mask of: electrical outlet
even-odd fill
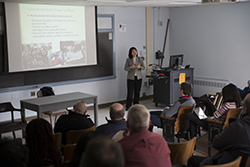
[[[158,21],[158,26],[162,26],[162,21]]]
[[[35,91],[31,91],[30,94],[31,96],[35,96]]]

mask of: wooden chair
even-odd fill
[[[8,113],[8,111],[11,115],[11,120],[9,121],[0,122],[0,137],[1,139],[1,134],[8,132],[12,132],[13,133],[13,137],[16,138],[15,131],[18,130],[22,130],[22,136],[25,137],[25,129],[27,125],[24,114],[24,110],[22,109],[18,109],[14,108],[10,102],[5,102],[7,103],[1,103],[0,106],[0,113]],[[15,121],[14,116],[14,112],[19,112],[21,116],[21,121]]]
[[[208,121],[208,155],[211,156],[211,152],[210,152],[212,145],[212,141],[215,135],[216,135],[222,132],[222,130],[224,130],[229,124],[229,118],[236,118],[236,120],[239,116],[241,112],[242,108],[238,108],[234,109],[230,109],[227,114],[225,121],[226,122],[220,121],[219,121],[207,118],[206,120]]]
[[[212,103],[215,105],[218,98],[218,94],[208,94],[208,96]]]
[[[63,152],[64,152],[63,156],[64,154],[64,163],[69,163],[71,161],[76,145],[77,144],[67,144],[64,148]]]
[[[184,129],[185,125],[186,114],[191,113],[194,107],[195,106],[181,106],[178,111],[178,113],[177,118],[171,117],[167,117],[163,115],[159,116],[161,117],[161,121],[163,130],[163,137],[164,137],[166,141],[173,142],[174,142],[174,134],[179,132]],[[178,141],[179,143],[179,138]]]
[[[201,167],[239,167],[241,162],[242,157],[240,155],[238,158],[231,162],[225,164],[217,165],[207,165]]]
[[[217,92],[216,95],[217,95],[217,99],[214,104],[217,109],[217,110],[221,107],[223,99],[223,97],[222,92]]]
[[[63,133],[59,132],[55,134],[54,133],[55,140],[56,138],[56,143],[58,150],[60,150],[62,146],[62,134]]]
[[[250,167],[250,155],[249,155],[245,162],[245,167]]]
[[[219,109],[221,107],[222,103],[223,97],[221,92],[217,92],[216,94],[208,94],[208,96],[213,103],[216,108]]]
[[[172,165],[181,164],[183,164],[187,165],[187,163],[188,159],[192,156],[196,142],[196,137],[194,137],[194,138],[186,142],[176,143],[168,143],[169,148],[171,152],[170,156],[171,158]]]
[[[90,131],[94,131],[95,129],[95,125],[87,129],[77,130],[71,130],[66,133],[66,144],[72,144],[77,143],[78,140],[81,135],[86,132]]]
[[[16,138],[14,139],[17,143],[22,144],[23,144],[22,138]]]

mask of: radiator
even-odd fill
[[[230,83],[230,81],[226,79],[207,78],[204,77],[194,77],[193,88],[194,86],[193,96],[195,97],[199,97],[203,95],[204,94],[215,94],[217,92],[221,92],[223,87]]]

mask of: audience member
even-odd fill
[[[218,150],[219,152],[210,158],[197,156],[194,156],[189,159],[188,164],[190,167],[194,167],[206,165],[212,165],[223,164],[228,163],[234,160],[240,156],[242,156],[241,165],[242,166],[246,166],[244,165],[245,163],[247,158],[250,153],[250,144],[249,146],[250,140],[250,94],[248,94],[245,98],[243,102],[243,109],[242,114],[243,114],[242,118],[235,121],[230,124],[229,125],[229,126],[225,128],[223,132],[215,136],[215,137],[212,144],[214,148]]]
[[[239,88],[236,84],[235,86],[238,88],[241,98],[244,99],[247,94],[250,93],[250,80],[248,80],[247,85],[244,89]]]
[[[150,125],[155,126],[161,127],[161,123],[160,116],[162,113],[164,116],[171,117],[177,117],[178,110],[180,106],[191,106],[196,104],[194,99],[193,99],[191,95],[193,90],[193,88],[192,84],[184,82],[180,85],[179,94],[181,95],[179,98],[179,100],[175,101],[173,106],[169,107],[168,106],[164,108],[163,112],[161,111],[151,111],[150,113],[150,117],[152,124]]]
[[[241,98],[238,90],[235,85],[231,84],[229,84],[222,88],[223,102],[224,100],[224,102],[221,108],[214,112],[212,117],[214,120],[225,121],[226,116],[228,111],[231,109],[237,108],[240,107],[241,103]],[[205,119],[199,119],[199,117],[194,113],[190,113],[186,115],[185,126],[184,130],[180,133],[175,136],[177,136],[181,138],[187,138],[187,133],[189,129],[190,131],[190,138],[192,138],[196,136],[197,125],[203,127],[204,129],[208,129],[208,121]]]
[[[127,128],[130,132],[129,135],[120,140],[119,142],[122,146],[125,158],[125,167],[151,167],[155,166],[160,167],[171,167],[170,152],[166,141],[161,135],[148,131],[148,128],[150,124],[149,116],[149,112],[145,106],[138,104],[131,106],[128,112],[127,119]]]
[[[100,136],[100,134],[95,131],[90,131],[85,133],[78,139],[74,152],[74,153],[70,162],[67,167],[78,167],[80,164],[81,157],[84,152],[85,152],[87,144],[93,139],[96,137]]]
[[[112,137],[119,131],[122,130],[124,130],[126,126],[126,122],[124,118],[125,110],[123,106],[119,103],[114,103],[114,104],[110,106],[110,112],[109,112],[111,120],[107,120],[107,117],[106,119],[108,123],[98,126],[96,129],[97,132],[103,135],[106,135]]]
[[[55,95],[54,90],[53,91],[52,87],[44,86],[46,87],[42,87],[37,93],[37,97],[42,97]]]
[[[69,113],[66,115],[61,115],[57,121],[54,128],[54,133],[61,132],[62,134],[62,144],[66,145],[66,133],[70,130],[77,130],[86,129],[91,127],[95,124],[93,122],[86,113],[87,113],[87,106],[85,102],[83,101],[81,101],[74,105],[74,111],[70,111],[69,109]]]
[[[87,146],[86,150],[83,154],[81,160],[81,167],[123,167],[124,165],[124,158],[123,153],[121,147],[118,143],[111,140],[112,139],[106,136],[99,136],[101,137],[97,137],[90,141],[88,145]]]
[[[1,167],[25,167],[27,166],[28,156],[28,149],[16,140],[12,140],[5,138],[4,138],[0,140],[0,159]]]
[[[29,156],[28,167],[41,167],[50,165],[59,166],[59,165],[61,161],[61,154],[59,150],[57,149],[55,137],[53,136],[51,124],[45,120],[41,118],[37,119],[35,119],[29,122],[26,128],[26,143],[29,150]]]

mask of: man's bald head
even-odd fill
[[[249,112],[250,112],[250,94],[247,94],[244,99],[243,101],[244,113]]]
[[[125,109],[124,109],[123,105],[122,105],[119,103],[114,103],[114,104],[110,106],[110,116],[111,120],[119,120],[123,119],[125,113]]]
[[[85,114],[87,111],[87,107],[86,102],[82,101],[78,102],[75,106],[74,104],[74,111],[81,114]]]

